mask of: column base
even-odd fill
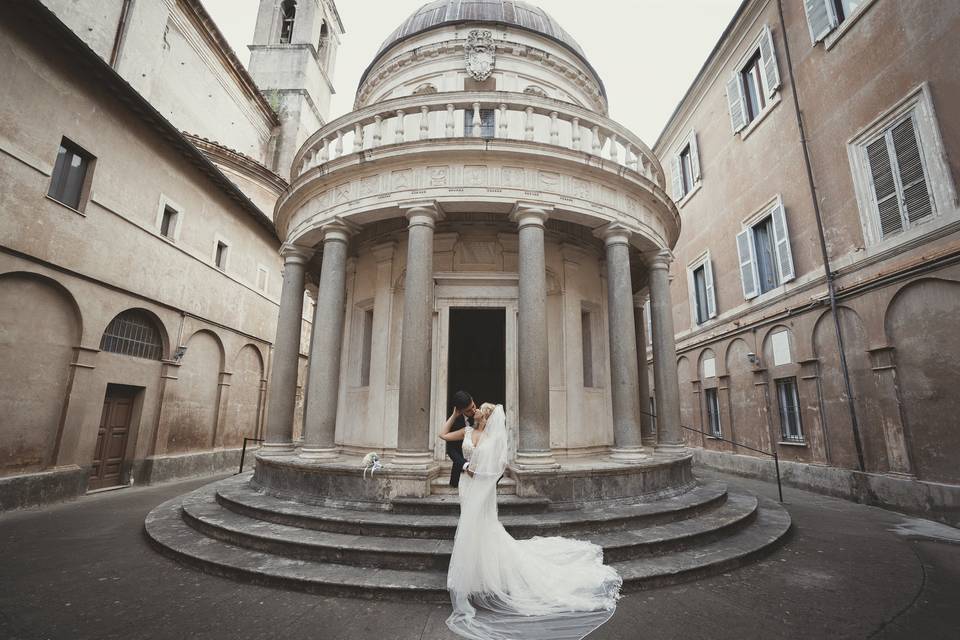
[[[678,455],[687,453],[688,448],[685,444],[665,443],[658,443],[655,448],[655,453],[671,454]]]
[[[297,456],[303,459],[312,460],[333,460],[340,457],[340,453],[338,447],[320,447],[302,446]]]
[[[390,461],[390,464],[399,466],[405,469],[428,469],[436,464],[431,451],[396,451]]]
[[[514,462],[514,466],[522,470],[535,470],[556,469],[560,469],[560,464],[555,460],[550,451],[544,451],[542,452],[518,452]]]
[[[646,437],[641,439],[641,446],[648,449],[652,449],[656,447],[657,443],[655,435],[650,437]]]
[[[295,452],[295,448],[293,442],[264,442],[260,444],[260,448],[257,454],[262,456],[279,455],[291,455]]]
[[[626,447],[624,448],[611,448],[610,453],[610,458],[615,461],[624,463],[639,462],[649,459],[652,452],[649,448],[643,447]]]

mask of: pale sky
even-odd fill
[[[549,12],[581,46],[606,86],[612,118],[635,132],[651,147],[741,2],[736,0],[529,0]],[[333,80],[337,93],[334,97],[331,119],[350,111],[359,78],[384,39],[408,16],[426,2],[421,0],[339,0],[337,6],[345,28]],[[201,0],[242,61],[247,62],[250,54],[246,47],[252,36],[259,0]]]

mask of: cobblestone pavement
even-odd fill
[[[244,584],[203,574],[162,557],[150,548],[141,529],[145,515],[155,505],[216,478],[160,486],[131,488],[87,496],[72,503],[0,514],[0,638],[14,640],[58,638],[193,639],[319,639],[448,640],[452,638],[444,623],[449,607],[324,597]],[[624,596],[612,620],[589,636],[589,640],[799,638],[960,639],[960,530],[882,510],[785,487],[786,504],[795,527],[785,544],[758,562],[717,577]],[[733,490],[752,491],[775,499],[775,485],[702,471],[701,476],[727,481]]]

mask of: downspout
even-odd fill
[[[123,0],[121,11],[119,18],[113,46],[110,57],[109,63],[112,68],[116,69],[123,43],[125,39],[127,21],[129,13],[133,0]]]
[[[777,0],[780,26],[782,33],[792,95],[808,181],[817,227],[821,252],[825,273],[831,312],[833,319],[840,360],[841,370],[844,382],[859,468],[860,471],[865,471],[864,457],[860,431],[846,356],[842,332],[837,309],[834,273],[831,268],[825,237],[823,222],[817,196],[815,183],[799,101],[783,11],[782,0]]]

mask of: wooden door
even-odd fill
[[[108,386],[102,412],[91,474],[88,485],[89,490],[121,485],[121,477],[128,438],[133,405],[136,390],[113,385]]]

